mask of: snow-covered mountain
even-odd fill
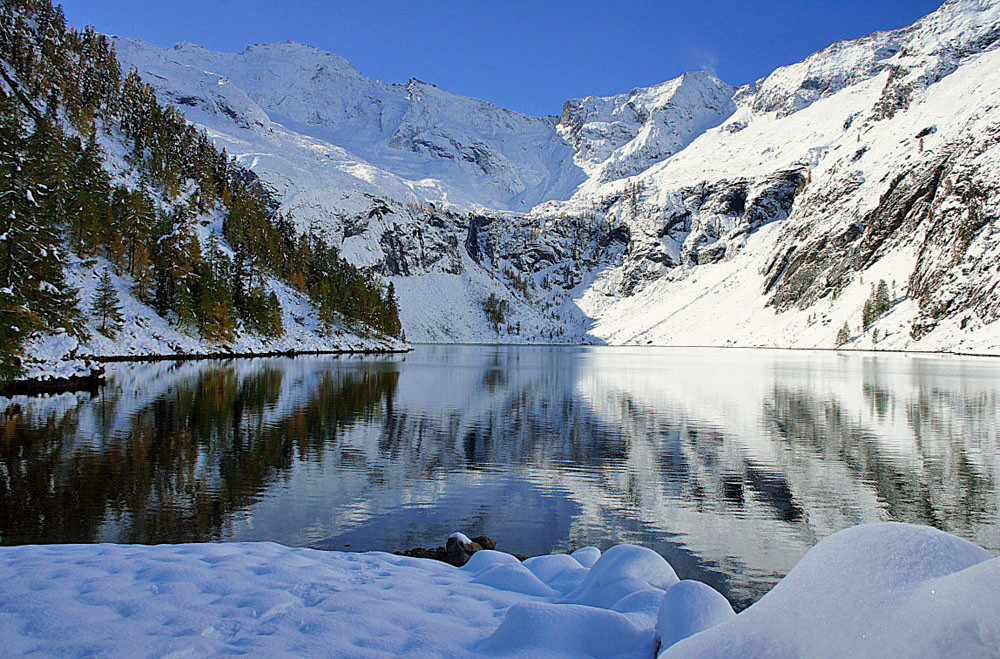
[[[908,28],[838,43],[738,90],[705,73],[690,73],[659,85],[605,98],[567,100],[558,119],[529,117],[422,83],[386,84],[365,77],[338,56],[290,43],[249,47],[241,54],[214,53],[188,43],[164,50],[143,42],[116,39],[119,57],[275,190],[302,226],[312,226],[339,243],[350,261],[393,280],[400,295],[402,321],[411,340],[580,341],[623,343],[831,346],[846,323],[852,347],[1000,352],[999,235],[995,226],[1000,200],[1000,7],[996,0],[951,0]],[[862,328],[862,305],[881,279],[891,290],[891,307],[868,328]],[[490,294],[507,303],[502,322],[487,322]]]
[[[442,202],[465,208],[477,206],[526,210],[544,200],[566,197],[585,177],[573,163],[573,149],[557,136],[557,119],[532,117],[451,93],[415,79],[399,84],[388,84],[366,78],[340,56],[292,42],[248,46],[243,53],[216,53],[186,42],[164,51],[144,42],[120,39],[115,44],[122,61],[139,69],[161,92],[162,98],[188,112],[192,119],[230,135],[237,128],[235,147],[242,139],[257,149],[256,158],[287,159],[294,172],[282,172],[294,178],[297,166],[354,194],[359,191],[410,201]],[[264,171],[281,170],[279,164],[257,161]],[[305,159],[306,152],[313,152],[316,157]]]
[[[639,173],[651,165],[678,152],[702,132],[718,125],[736,110],[732,97],[735,89],[707,73],[690,73],[653,87],[634,89],[631,93],[608,97],[591,97],[569,100],[564,105],[559,127],[561,134],[575,147],[578,164],[597,180],[608,181]]]

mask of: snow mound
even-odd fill
[[[683,639],[722,623],[736,615],[731,605],[723,595],[704,583],[692,580],[683,580],[669,589],[663,598],[659,611],[656,629],[663,650]]]
[[[513,606],[507,613],[498,629],[477,648],[481,653],[497,656],[536,657],[649,657],[655,648],[652,636],[619,613],[593,607],[568,604],[526,603]]]
[[[556,596],[557,592],[545,584],[519,563],[517,564],[496,565],[480,573],[473,579],[474,583],[489,585],[501,590],[507,590],[535,596],[546,597]]]
[[[601,553],[599,549],[595,547],[584,547],[572,552],[571,556],[579,562],[584,568],[591,568],[597,561],[600,557]]]
[[[508,565],[517,565],[521,563],[517,558],[510,554],[494,550],[482,550],[473,554],[469,561],[460,569],[462,569],[476,576],[497,566]]]
[[[571,556],[564,554],[554,554],[529,558],[522,564],[540,580],[561,593],[566,594],[578,587],[589,571]]]
[[[995,656],[1000,645],[1000,559],[974,544],[933,528],[896,523],[857,526],[830,536],[816,545],[781,582],[758,602],[725,623],[677,643],[661,656],[678,657],[730,656],[951,656]]]
[[[633,617],[647,623],[657,620],[665,594],[661,589],[650,588],[634,592],[618,600],[610,609],[621,613],[630,614],[637,614]]]
[[[582,567],[574,558],[566,554],[552,554],[530,558],[524,561],[523,565],[534,573],[537,577],[543,581],[548,582],[557,577],[567,570],[578,570]]]
[[[632,592],[648,589],[650,586],[664,590],[668,589],[679,581],[672,567],[663,557],[648,548],[625,544],[613,547],[604,553],[593,566],[578,588],[568,596],[566,600],[582,604],[610,606]]]

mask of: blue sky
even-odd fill
[[[214,50],[241,51],[249,43],[294,40],[340,54],[367,76],[397,83],[415,77],[449,90],[534,115],[558,114],[565,99],[589,95],[609,95],[661,82],[691,70],[707,70],[735,86],[755,80],[781,65],[793,63],[839,39],[850,39],[879,30],[901,28],[938,7],[937,0],[846,0],[839,2],[810,2],[703,0],[697,2],[531,1],[454,2],[302,0],[179,0],[150,2],[114,0],[62,0],[69,24],[79,27],[92,23],[99,31],[146,40],[165,47],[186,39]]]

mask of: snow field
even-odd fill
[[[764,599],[737,615],[721,595],[701,582],[679,581],[671,566],[653,551],[632,545],[615,546],[601,555],[592,547],[567,555],[538,556],[522,563],[508,553],[478,551],[464,568],[377,552],[358,554],[291,548],[272,543],[221,543],[148,546],[102,544],[7,547],[0,550],[0,636],[4,655],[26,654],[164,656],[224,654],[374,656],[650,657],[660,648],[660,657],[688,656],[989,655],[1000,651],[1000,559],[971,543],[929,527],[886,523],[854,527],[821,541]]]

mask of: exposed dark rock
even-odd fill
[[[497,545],[497,541],[490,537],[482,535],[472,538],[472,541],[482,547],[482,549],[491,550],[495,550]]]
[[[466,543],[455,537],[449,537],[446,543],[445,549],[446,553],[444,561],[450,564],[460,567],[466,564],[473,554],[483,549],[483,547],[477,543],[473,542]]]
[[[627,226],[620,225],[607,232],[601,234],[598,240],[598,244],[605,249],[613,243],[629,244],[630,239],[630,232]]]
[[[883,89],[881,97],[876,103],[873,109],[872,118],[877,121],[892,118],[898,111],[908,109],[913,93],[913,85],[904,81],[906,74],[906,69],[898,66],[892,66],[890,74]]]
[[[484,256],[492,262],[494,258],[493,246],[489,235],[488,228],[490,224],[490,218],[482,216],[472,215],[469,219],[468,231],[465,243],[466,250],[470,257],[477,263],[481,263]]]
[[[90,374],[43,379],[33,379],[17,380],[9,382],[0,389],[0,396],[9,397],[17,395],[34,395],[80,391],[95,393],[105,382],[105,370],[103,366],[92,367]]]
[[[426,219],[426,225],[417,223],[395,224],[381,235],[380,244],[385,256],[379,272],[386,276],[400,275],[407,276],[431,271],[442,272],[449,274],[462,274],[463,268],[458,249],[457,229],[446,227],[440,230],[432,219],[442,223],[446,220],[433,214]]]
[[[632,296],[650,282],[663,276],[665,270],[681,264],[698,265],[719,262],[741,247],[746,236],[765,224],[787,218],[795,201],[805,182],[804,169],[797,168],[779,172],[760,180],[737,179],[703,183],[679,191],[678,195],[682,201],[666,208],[648,208],[648,215],[663,217],[662,223],[656,231],[632,232],[617,294]]]
[[[418,547],[407,550],[393,552],[397,555],[438,560],[459,567],[465,565],[473,554],[484,549],[494,550],[498,544],[495,540],[487,536],[477,536],[468,543],[463,542],[455,537],[449,537],[445,546],[441,546],[431,549]],[[525,560],[525,557],[515,555],[521,560]]]

